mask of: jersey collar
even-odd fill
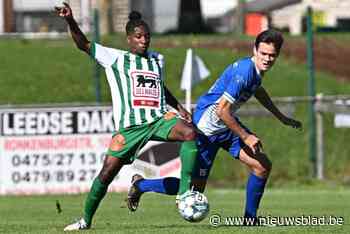
[[[257,74],[261,77],[263,77],[263,74],[257,67],[254,60],[254,57],[251,57],[251,59],[254,64]]]

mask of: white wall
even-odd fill
[[[171,29],[175,29],[177,26],[177,20],[179,12],[180,4],[180,0],[154,0],[154,9],[155,15],[154,24],[155,32],[161,33]],[[228,11],[235,7],[237,0],[220,0],[216,1],[212,0],[201,0],[201,6],[202,14],[205,19],[212,17],[219,16],[224,14]]]
[[[63,0],[13,0],[13,6],[15,11],[43,11],[52,10],[54,6],[58,5],[62,5]]]
[[[237,4],[237,0],[201,0],[201,5],[202,13],[204,18],[209,18],[221,16],[227,12],[228,11],[233,9]]]
[[[80,0],[81,7],[80,16],[81,24],[82,24],[81,28],[83,32],[89,32],[90,30],[90,14],[91,10],[90,1],[88,0]]]
[[[179,12],[179,7],[180,1],[178,0],[154,0],[154,12],[155,16],[154,21],[154,31],[160,33],[165,32],[171,29],[175,29],[177,26],[177,20]]]
[[[0,0],[0,34],[4,32],[4,8],[3,4],[4,6],[3,0]]]

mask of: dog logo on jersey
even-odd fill
[[[140,75],[138,75],[137,82],[137,87],[142,87],[146,88],[144,87],[153,88],[157,88],[156,81],[156,80],[151,77],[151,78],[146,76]],[[147,87],[146,84],[149,84]]]
[[[132,83],[132,87],[133,93],[132,91],[133,105],[135,107],[152,107],[159,108],[160,104],[160,83],[159,74],[151,71],[136,70],[131,72]]]

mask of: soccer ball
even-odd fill
[[[190,222],[199,222],[205,218],[208,215],[209,211],[209,205],[208,200],[205,195],[197,191],[187,191],[182,195],[180,196],[178,204],[178,209],[181,216],[186,220]]]

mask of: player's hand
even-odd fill
[[[256,154],[262,151],[263,147],[261,142],[259,138],[256,136],[252,134],[248,135],[248,137],[244,139],[244,143],[251,149],[254,154]]]
[[[186,121],[190,123],[192,122],[192,117],[191,113],[189,113],[186,109],[181,106],[179,106],[178,111],[181,117]]]
[[[63,2],[64,7],[55,7],[56,13],[57,11],[58,16],[62,17],[66,19],[70,18],[74,18],[73,17],[72,11],[68,3]]]
[[[285,125],[290,126],[297,129],[302,130],[302,123],[300,121],[289,118],[284,118],[286,119],[282,119],[284,120],[282,121]]]

